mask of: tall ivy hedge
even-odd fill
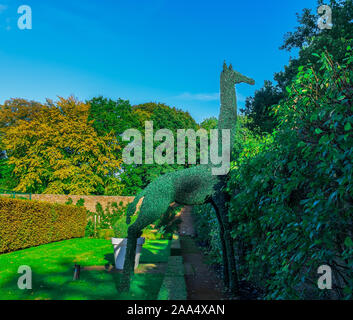
[[[232,233],[240,280],[245,280],[256,286],[264,299],[353,299],[353,279],[353,55],[352,49],[348,46],[345,62],[340,65],[334,62],[328,53],[318,56],[318,66],[300,67],[296,78],[287,89],[289,96],[272,110],[280,124],[273,133],[261,137],[248,130],[244,124],[237,128],[234,149],[235,160],[231,165],[227,190],[231,199],[229,205],[229,216],[232,222]],[[211,207],[199,206],[194,209],[199,240],[207,243],[209,252],[213,254],[217,238],[216,233],[211,233],[215,220]],[[319,269],[323,265],[331,266],[332,273],[332,290],[322,290],[318,289]],[[213,261],[219,262],[216,256]]]
[[[222,248],[220,236],[220,231],[218,221],[213,206],[210,204],[202,204],[204,205],[194,206],[192,212],[194,225],[198,243],[203,249],[207,254],[209,259],[213,262],[211,263],[219,265],[223,263],[222,254]]]
[[[24,200],[0,197],[0,253],[4,253],[12,251],[57,241],[84,236],[86,221],[86,209],[83,207],[78,207],[71,205],[54,204],[45,202]]]
[[[265,137],[250,137],[242,142],[236,147],[241,150],[230,174],[228,189],[231,196],[230,215],[233,225],[233,236],[240,267],[239,271],[242,277],[262,287],[267,299],[338,298],[351,299],[353,284],[353,111],[353,60],[352,49],[348,47],[345,62],[341,65],[334,62],[327,52],[320,57],[320,72],[316,73],[311,66],[300,67],[297,77],[287,89],[289,97],[274,108],[273,112],[277,114],[280,124],[274,133]],[[318,285],[319,274],[317,269],[322,265],[328,265],[332,268],[333,284],[332,290],[319,290]]]

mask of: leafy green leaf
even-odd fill
[[[323,132],[320,128],[316,128],[315,131],[316,134],[321,134]]]
[[[346,237],[345,241],[344,242],[345,246],[349,248],[353,247],[353,242],[351,238],[350,237]]]
[[[351,130],[352,128],[351,123],[349,122],[347,122],[344,127],[344,130],[347,131]]]

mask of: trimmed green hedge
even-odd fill
[[[14,199],[4,197],[0,197],[0,253],[8,252],[57,241],[84,236],[86,221],[86,209],[82,207],[78,207],[70,205],[53,204],[45,202]]]

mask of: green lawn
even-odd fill
[[[118,288],[121,274],[102,271],[81,271],[80,281],[72,281],[73,273],[73,267],[75,263],[85,266],[102,265],[110,265],[114,264],[113,253],[113,248],[109,240],[81,238],[62,241],[0,255],[0,299],[130,299],[156,299],[163,279],[164,274],[138,274],[134,275],[129,293],[121,293]],[[146,263],[167,262],[170,252],[170,240],[146,240],[141,254],[140,263]],[[20,265],[30,266],[32,270],[32,290],[20,290],[17,286],[18,278],[22,275],[17,273]]]

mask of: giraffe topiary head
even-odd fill
[[[227,65],[225,61],[224,60],[222,75],[221,73],[221,78],[223,78],[227,83],[228,81],[231,85],[235,85],[241,83],[246,83],[252,85],[256,84],[254,83],[256,82],[252,79],[245,76],[234,70],[231,63],[228,68]]]
[[[221,74],[220,81],[220,95],[221,105],[219,117],[218,122],[218,129],[231,129],[230,143],[231,147],[233,145],[237,116],[237,103],[236,96],[235,85],[241,83],[246,83],[252,85],[256,84],[254,80],[245,76],[234,70],[231,63],[228,68],[226,62],[224,62],[223,67]],[[220,136],[219,139],[220,142]]]

